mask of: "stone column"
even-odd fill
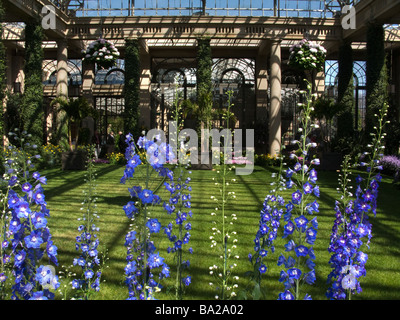
[[[281,46],[279,41],[274,41],[271,43],[271,47],[270,64],[271,68],[270,75],[270,82],[271,96],[269,118],[269,152],[271,155],[275,155],[280,152],[281,140]]]
[[[314,80],[314,86],[315,90],[314,93],[316,93],[320,98],[325,92],[325,72],[323,71],[317,72]]]
[[[86,98],[93,107],[93,101],[93,88],[95,76],[95,68],[94,64],[89,64],[83,63],[82,66],[83,69],[82,74],[82,96]]]
[[[263,124],[264,120],[268,119],[268,63],[268,57],[270,46],[265,40],[264,43],[260,46],[256,61],[256,97],[255,124],[257,126],[262,124],[266,134],[268,132],[267,123]],[[260,153],[264,154],[268,152],[267,147],[269,141],[267,141],[267,135],[263,135],[259,138],[256,137],[255,144],[256,149],[256,153]],[[265,139],[261,138],[265,137]]]
[[[144,127],[151,130],[150,126],[151,108],[150,104],[151,78],[151,60],[146,40],[142,39],[140,41],[140,63],[141,67],[140,82],[140,121],[139,125]]]
[[[57,60],[56,91],[56,96],[62,98],[68,99],[68,70],[67,72],[68,64],[68,44],[66,39],[62,39],[57,41]],[[68,130],[63,126],[66,126],[64,119],[65,114],[58,109],[59,106],[49,106],[50,109],[47,111],[46,126],[47,138],[49,142],[53,136],[56,140],[60,140],[62,136],[62,132]]]
[[[56,89],[57,97],[64,96],[62,97],[68,98],[68,73],[67,69],[68,55],[67,42],[65,39],[57,41],[57,68]]]

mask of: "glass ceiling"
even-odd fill
[[[78,17],[87,16],[185,16],[199,15],[220,16],[268,16],[329,18],[333,17],[336,11],[340,11],[341,5],[360,1],[362,0],[52,0],[61,8],[67,7],[68,14]]]

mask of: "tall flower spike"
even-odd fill
[[[316,199],[319,195],[319,189],[317,185],[317,172],[313,167],[320,163],[315,159],[305,159],[309,153],[309,149],[315,147],[315,145],[307,142],[313,127],[310,116],[312,109],[312,95],[311,83],[307,83],[308,91],[304,92],[306,96],[306,104],[301,104],[301,118],[302,124],[300,140],[293,142],[298,145],[298,150],[301,157],[295,155],[291,157],[297,161],[293,167],[286,170],[286,187],[293,190],[290,200],[286,206],[284,217],[285,224],[283,238],[289,239],[285,247],[285,253],[281,254],[278,260],[278,266],[284,266],[286,270],[282,270],[279,281],[283,283],[285,291],[280,293],[278,299],[282,300],[305,299],[311,299],[310,295],[301,293],[302,284],[312,285],[315,280],[315,257],[313,247],[317,234],[318,227],[317,218],[314,214],[318,212],[318,203]]]
[[[182,300],[186,288],[191,284],[191,278],[188,274],[185,278],[183,273],[190,267],[190,260],[184,260],[184,252],[194,253],[191,247],[187,250],[183,250],[189,246],[191,228],[190,218],[192,217],[191,202],[191,171],[187,170],[191,163],[185,161],[189,151],[182,141],[172,141],[177,147],[178,156],[169,179],[164,183],[165,189],[169,192],[170,196],[168,200],[163,203],[164,210],[174,219],[164,228],[164,232],[171,243],[166,252],[174,254],[176,276],[175,285],[175,299]],[[175,137],[180,138],[180,129],[183,124],[181,115],[182,111],[182,101],[180,92],[177,89],[171,114],[172,118],[175,122],[176,132]],[[164,146],[166,153],[169,146]]]
[[[328,276],[327,281],[330,285],[326,295],[329,299],[341,300],[346,299],[350,300],[353,295],[362,291],[360,279],[366,275],[366,271],[365,266],[368,259],[368,255],[364,251],[369,248],[370,241],[372,236],[372,225],[369,219],[371,215],[376,216],[378,190],[381,179],[379,171],[381,170],[380,161],[382,156],[381,152],[383,145],[385,120],[387,111],[387,105],[383,105],[378,116],[378,125],[375,132],[372,136],[372,143],[367,146],[370,150],[362,155],[360,166],[367,167],[366,177],[357,176],[355,179],[355,193],[350,192],[351,171],[350,156],[345,156],[342,166],[342,170],[339,181],[340,185],[340,201],[336,199],[335,206],[336,218],[333,225],[330,243],[328,250],[331,254],[329,262],[332,269]]]
[[[86,189],[83,191],[84,195],[83,205],[81,209],[84,212],[82,218],[78,219],[81,223],[78,229],[80,235],[76,237],[76,250],[79,251],[79,256],[73,260],[73,265],[81,267],[82,271],[81,278],[72,280],[72,288],[76,290],[76,297],[83,299],[88,300],[93,293],[100,291],[100,282],[105,260],[105,253],[101,253],[99,250],[100,241],[97,235],[99,229],[95,224],[100,218],[97,211],[96,174],[96,170],[94,166],[94,159],[90,156],[88,157],[85,181]],[[94,148],[91,147],[89,155],[94,154]]]
[[[169,267],[165,262],[164,258],[157,252],[155,244],[151,239],[152,234],[160,232],[162,227],[158,219],[150,216],[150,207],[161,204],[161,199],[156,193],[161,184],[159,183],[155,189],[151,189],[150,182],[157,180],[151,175],[155,172],[163,179],[172,176],[172,172],[164,166],[166,160],[171,159],[168,149],[164,145],[154,141],[149,141],[144,137],[140,137],[136,145],[131,134],[126,135],[127,148],[125,154],[127,161],[121,183],[126,183],[129,179],[133,178],[135,173],[138,175],[145,172],[145,176],[143,179],[139,178],[138,181],[143,181],[142,185],[135,185],[128,189],[132,199],[123,208],[128,218],[132,220],[132,225],[133,229],[128,232],[125,238],[125,246],[127,250],[125,273],[125,282],[129,291],[128,299],[138,299],[143,300],[154,299],[154,294],[160,290],[161,286],[155,279],[154,270],[160,270],[158,277],[160,282],[165,277],[169,277]],[[139,149],[145,150],[146,159],[139,161],[138,155]]]
[[[228,216],[229,202],[236,198],[235,192],[229,190],[231,181],[234,183],[235,179],[230,180],[229,176],[234,167],[227,164],[227,160],[233,151],[224,143],[222,155],[222,163],[218,166],[216,184],[220,185],[220,197],[212,196],[212,198],[216,203],[216,210],[210,214],[216,219],[213,221],[212,234],[210,237],[211,243],[211,248],[217,252],[217,255],[222,259],[210,267],[210,274],[215,278],[217,293],[216,298],[222,300],[234,298],[237,294],[235,289],[238,285],[235,282],[240,278],[237,276],[233,276],[233,271],[236,266],[235,260],[240,258],[235,252],[237,247],[237,233],[231,229],[237,218],[236,214],[232,213],[229,220]],[[228,90],[227,102],[228,107],[224,116],[227,125],[226,132],[231,133],[229,126],[229,119],[232,114],[231,112],[233,92]],[[214,286],[214,282],[210,282],[210,285]]]
[[[269,252],[274,252],[275,250],[274,242],[278,235],[278,230],[280,226],[285,200],[280,194],[285,188],[285,180],[283,177],[283,164],[284,157],[282,154],[284,147],[282,145],[279,157],[280,162],[279,173],[277,174],[274,173],[275,180],[272,184],[273,188],[264,200],[260,214],[259,227],[254,240],[254,254],[249,254],[248,256],[249,260],[253,267],[253,271],[249,272],[250,277],[254,284],[254,287],[251,293],[254,299],[259,299],[262,292],[262,276],[268,271],[267,260]]]

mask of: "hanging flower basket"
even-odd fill
[[[96,63],[99,68],[104,69],[108,69],[116,65],[116,61],[120,54],[119,52],[112,42],[102,38],[99,39],[90,43],[86,49],[87,50],[82,50],[83,56],[83,62],[88,63]]]
[[[290,53],[288,65],[289,65],[302,70],[316,70],[317,72],[323,70],[326,56],[326,49],[322,46],[317,43],[304,39],[298,43],[290,47],[289,51]]]

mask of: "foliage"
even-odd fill
[[[82,50],[82,54],[83,56],[82,61],[85,63],[96,63],[99,68],[104,69],[108,69],[112,67],[116,64],[116,61],[120,55],[118,50],[111,41],[101,38],[99,38],[89,44],[86,50]]]
[[[140,76],[141,72],[140,59],[140,49],[138,40],[132,39],[126,39],[125,52],[125,78],[124,93],[125,103],[124,126],[124,132],[129,132],[137,139],[140,134],[140,125],[139,121],[140,117]]]
[[[400,159],[398,156],[394,155],[386,155],[381,158],[380,163],[382,166],[382,172],[388,174],[393,175],[400,172]]]
[[[326,49],[322,46],[306,39],[303,39],[298,43],[290,47],[289,52],[289,65],[302,70],[314,70],[319,71],[323,70],[325,61],[326,53]]]
[[[3,2],[4,1],[0,0],[0,102],[2,103],[5,96],[5,83],[6,83],[5,79],[6,75],[6,55],[5,48],[2,38],[3,40],[2,34],[3,36],[3,27],[2,23],[4,19],[4,13]],[[3,138],[5,126],[4,121],[4,112],[3,108],[0,108],[0,147],[4,146],[3,145]]]
[[[119,152],[117,153],[112,152],[112,153],[107,155],[107,159],[108,159],[110,164],[126,165],[126,160],[124,156],[125,155]]]
[[[43,96],[42,73],[43,47],[42,49],[43,29],[39,21],[26,23],[25,32],[25,65],[24,69],[25,77],[25,83],[22,107],[22,119],[23,129],[32,135],[32,142],[38,145],[42,145],[44,141],[44,123]]]
[[[58,103],[58,112],[62,111],[66,114],[68,126],[68,141],[70,150],[76,149],[79,143],[80,127],[81,121],[88,116],[92,116],[93,118],[97,118],[97,111],[89,104],[88,100],[84,97],[79,97],[76,99],[67,99],[61,96],[54,99],[51,103],[53,105]],[[77,135],[73,136],[73,125],[77,126],[76,134]],[[75,146],[73,145],[73,141],[75,141]]]
[[[22,120],[22,107],[23,95],[19,93],[7,93],[7,101],[5,113],[4,115],[5,129],[6,132],[13,132],[16,128],[21,129],[23,125]],[[16,141],[10,141],[14,144],[19,143]]]
[[[385,127],[387,135],[385,139],[385,154],[388,155],[395,154],[399,154],[400,142],[400,133],[399,110],[399,105],[395,102],[394,95],[392,95],[389,100],[388,116],[387,116],[390,121]]]
[[[340,47],[339,61],[338,84],[338,92],[337,103],[339,107],[337,114],[337,128],[336,137],[337,139],[344,138],[351,138],[354,134],[354,116],[355,105],[353,75],[353,57],[351,43],[345,43]]]
[[[365,120],[365,140],[368,141],[370,133],[374,131],[373,127],[377,126],[375,114],[378,114],[382,106],[388,103],[388,94],[387,90],[388,86],[388,78],[386,62],[386,55],[384,45],[384,29],[382,24],[376,24],[372,22],[368,25],[367,34],[367,46],[366,69],[366,107],[367,105]]]
[[[210,43],[211,39],[209,38],[198,39],[197,58],[197,71],[196,75],[197,83],[197,101],[199,108],[199,119],[202,124],[203,122],[204,128],[210,129],[210,122],[212,114],[212,83],[211,79],[212,67],[212,59]]]
[[[332,99],[324,97],[320,97],[314,102],[313,106],[314,110],[311,112],[311,116],[319,120],[319,126],[321,134],[321,140],[323,141],[323,145],[324,151],[330,151],[331,147],[332,139],[334,136],[335,131],[333,125],[336,114],[337,115],[343,110],[343,106],[337,103]]]
[[[47,144],[42,146],[41,146],[39,150],[39,153],[41,157],[39,161],[39,167],[42,168],[47,168],[58,167],[61,163],[61,156],[62,150],[58,145],[54,145],[50,143]]]
[[[255,165],[263,166],[264,167],[279,166],[280,158],[279,156],[275,155],[273,156],[269,154],[256,154],[254,160],[255,158]]]

